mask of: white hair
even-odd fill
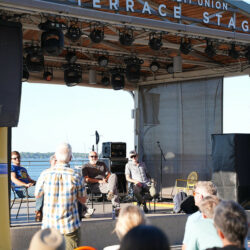
[[[63,143],[59,145],[56,150],[55,155],[57,161],[62,162],[68,163],[71,159],[72,153],[72,149],[70,144],[66,143]]]

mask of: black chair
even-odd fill
[[[94,200],[97,200],[102,199],[103,207],[103,212],[105,212],[105,204],[106,196],[107,194],[99,192],[94,192],[91,187],[91,184],[86,184],[87,194],[88,194],[87,205],[88,205],[90,201],[91,203],[91,207],[93,210],[94,206]]]
[[[19,203],[18,212],[17,210],[16,218],[17,220],[20,210],[20,209],[22,205],[26,200],[27,212],[27,221],[29,221],[29,198],[35,198],[34,195],[31,195],[30,188],[24,187],[19,187],[19,190],[16,191],[14,186],[11,186],[11,189],[13,193],[14,197],[14,198],[10,207],[11,210],[16,201],[17,202]]]
[[[144,199],[146,203],[148,203],[149,207],[148,205],[150,212],[151,210],[151,203],[153,200],[154,206],[154,210],[153,210],[155,213],[156,202],[155,197],[153,197],[151,196],[149,191],[143,190],[142,193],[143,199]],[[132,183],[128,182],[128,194],[131,196],[133,196],[133,200],[137,202],[138,205],[138,202],[134,194],[134,183]]]

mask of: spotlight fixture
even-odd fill
[[[27,52],[27,57],[26,55],[25,63],[29,72],[41,72],[44,68],[44,57],[42,53],[41,48],[38,46],[32,46],[25,48],[25,52]]]
[[[122,45],[127,46],[131,46],[134,40],[133,31],[131,28],[126,28],[122,31],[119,30],[119,40]]]
[[[166,69],[169,74],[173,74],[174,72],[174,68],[173,63],[169,63],[171,64],[167,64]]]
[[[108,57],[107,57],[103,55],[101,56],[99,56],[98,61],[99,66],[102,67],[106,67],[107,66],[109,61]]]
[[[82,81],[82,68],[80,64],[75,64],[77,63],[69,64],[71,63],[64,65],[64,80],[67,86],[72,87],[70,86],[74,86],[78,84]]]
[[[110,71],[111,73],[111,84],[114,90],[120,90],[124,88],[125,84],[124,73],[123,75],[124,71],[122,68],[115,68]]]
[[[179,48],[182,53],[186,55],[190,53],[192,46],[190,39],[189,38],[186,42],[185,39],[186,38],[181,38],[181,41],[180,48]]]
[[[205,49],[205,53],[209,56],[207,57],[212,57],[216,55],[216,51],[213,45],[213,42],[208,39],[206,40],[207,44],[207,45]]]
[[[162,46],[162,34],[160,33],[151,32],[149,35],[149,45],[151,49],[155,50],[159,50]]]
[[[238,59],[239,55],[239,53],[235,48],[235,44],[233,44],[232,43],[231,48],[229,51],[229,56],[233,58],[234,59]]]
[[[126,77],[128,81],[134,83],[138,83],[138,82],[140,78],[140,74],[141,64],[145,63],[144,62],[143,60],[136,57],[129,57],[131,58],[126,58],[124,61],[126,65],[127,63],[126,70]]]
[[[53,71],[52,67],[50,71],[47,67],[47,69],[45,72],[44,70],[43,79],[47,81],[51,81],[53,78]]]
[[[80,38],[82,34],[81,30],[78,26],[74,24],[75,25],[72,25],[69,27],[65,36],[71,40],[73,42],[75,42],[80,39]]]
[[[90,33],[90,38],[92,42],[97,43],[101,43],[99,42],[103,41],[104,37],[104,30],[103,26],[101,30],[100,26],[99,28],[95,27],[94,28]]]
[[[110,83],[110,76],[108,74],[104,74],[104,72],[101,79],[101,84],[105,86],[108,86]]]
[[[68,62],[68,63],[72,64],[76,62],[77,58],[76,52],[74,51],[68,51],[65,57],[65,58]]]
[[[22,82],[24,82],[28,81],[29,77],[29,72],[25,62],[25,58],[23,58],[23,71],[22,78]]]
[[[250,46],[247,47],[247,53],[246,51],[245,56],[250,63]]]
[[[160,66],[158,62],[157,61],[153,61],[150,65],[150,70],[155,73],[156,72],[160,69]]]

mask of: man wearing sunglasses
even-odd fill
[[[14,186],[15,191],[17,195],[21,198],[26,197],[25,190],[22,188],[24,187],[28,188],[34,185],[37,182],[30,178],[26,169],[27,168],[22,167],[20,163],[21,163],[21,157],[19,152],[17,151],[13,151],[11,154],[11,163],[12,161],[11,168],[11,178],[12,186]]]
[[[82,172],[85,179],[85,182],[89,184],[92,192],[96,192],[107,193],[107,199],[112,201],[112,204],[117,214],[119,213],[120,205],[117,187],[117,178],[116,174],[111,173],[107,167],[104,162],[102,162],[98,161],[98,156],[96,152],[92,150],[89,154],[89,163],[85,164],[83,167]]]
[[[144,162],[139,162],[138,157],[138,153],[137,155],[136,151],[132,150],[129,154],[131,160],[130,162],[126,164],[125,171],[126,180],[131,183],[133,184],[133,190],[139,206],[143,203],[143,209],[145,213],[148,213],[148,209],[146,205],[146,202],[144,198],[144,194],[145,192],[149,192],[152,197],[154,197],[156,193],[155,188],[153,184],[153,180],[152,183],[145,164]]]

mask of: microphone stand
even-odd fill
[[[163,169],[162,164],[162,160],[163,158],[165,162],[166,160],[166,159],[163,153],[162,149],[160,145],[160,143],[161,142],[157,141],[157,144],[160,150],[161,154],[160,169],[160,200],[161,202],[163,198],[162,197],[162,167]]]

